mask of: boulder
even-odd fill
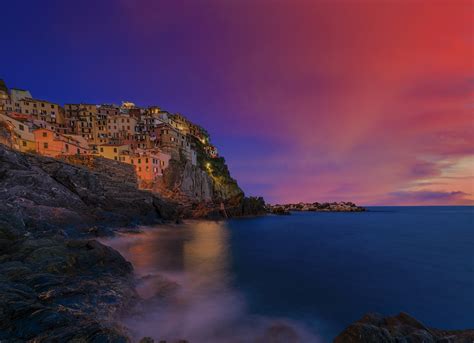
[[[445,331],[441,330],[428,328],[412,317],[403,312],[395,316],[389,317],[384,317],[379,314],[367,314],[359,320],[347,328],[334,339],[334,343],[394,343],[398,342],[413,343],[432,343],[439,342],[462,343],[470,343],[474,341],[474,330]]]

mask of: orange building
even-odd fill
[[[168,167],[171,156],[167,154],[160,151],[138,151],[134,153],[124,152],[120,157],[120,161],[134,165],[136,170],[137,178],[142,181],[152,182],[157,180],[157,178],[163,176],[163,170]]]
[[[45,128],[41,128],[33,131],[36,147],[36,152],[42,155],[52,157],[56,157],[62,155],[89,154],[89,149],[73,138],[61,135],[51,130]]]

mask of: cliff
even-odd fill
[[[0,144],[0,224],[24,231],[29,229],[42,230],[62,230],[70,234],[76,234],[78,229],[85,229],[95,225],[106,225],[125,226],[134,224],[159,222],[164,219],[174,219],[177,215],[176,206],[149,192],[137,190],[133,167],[113,161],[100,158],[78,157],[73,161],[76,165],[55,159],[34,155],[19,153]]]
[[[265,204],[263,198],[247,198],[235,179],[231,177],[228,167],[223,157],[210,158],[206,153],[204,145],[194,137],[188,136],[197,154],[197,164],[194,165],[182,155],[177,159],[170,160],[169,167],[164,170],[162,181],[154,185],[154,191],[179,204],[183,217],[219,219],[217,218],[249,215],[258,215],[265,214]]]

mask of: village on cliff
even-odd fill
[[[156,106],[141,108],[130,102],[124,102],[120,105],[108,104],[88,104],[82,103],[61,105],[48,101],[34,98],[28,90],[8,88],[5,82],[0,79],[0,142],[18,151],[33,153],[56,158],[81,155],[103,157],[134,166],[140,188],[149,188],[163,176],[163,171],[168,167],[170,159],[185,159],[193,165],[197,165],[197,144],[210,160],[218,157],[217,149],[210,143],[210,138],[205,129],[191,122],[181,114],[170,113]]]

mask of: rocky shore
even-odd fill
[[[94,342],[128,342],[126,331],[115,323],[122,312],[138,300],[132,275],[133,268],[118,252],[95,241],[89,240],[67,240],[62,237],[40,238],[33,238],[23,235],[18,236],[2,227],[0,234],[0,342],[23,342],[33,340],[37,342],[67,342],[71,341]]]
[[[316,202],[312,203],[307,203],[299,202],[301,203],[289,204],[280,204],[272,205],[268,204],[267,209],[268,213],[280,215],[289,215],[292,211],[296,211],[321,212],[362,212],[367,210],[351,202],[343,202],[321,203]]]
[[[154,193],[138,189],[133,167],[110,160],[88,156],[73,156],[63,160],[18,152],[0,145],[0,342],[64,342],[68,341],[87,342],[130,342],[126,329],[117,324],[119,318],[125,311],[140,305],[140,299],[135,290],[133,267],[116,251],[90,238],[113,235],[115,227],[132,228],[142,224],[154,224],[180,220],[187,217],[213,217],[220,220],[226,216],[210,201],[204,211],[189,210],[186,204],[161,197]],[[235,208],[230,208],[226,217],[260,213],[264,204],[263,199],[244,197],[242,192],[225,202],[234,201]]]
[[[427,343],[445,343],[470,343],[474,342],[474,330],[442,330],[429,328],[407,314],[403,312],[395,316],[389,317],[384,317],[378,314],[368,314],[348,327],[339,335],[335,338],[334,343],[388,343],[397,342],[416,343],[420,342]]]
[[[141,300],[136,291],[132,265],[113,249],[91,239],[95,236],[113,235],[112,228],[173,221],[186,216],[194,217],[223,218],[223,211],[212,202],[194,203],[191,207],[162,198],[153,193],[137,189],[132,169],[125,165],[109,160],[76,157],[65,161],[16,152],[0,145],[0,342],[131,342],[129,333],[117,320],[127,311],[139,307]],[[335,339],[336,343],[345,342],[473,342],[474,331],[444,331],[427,328],[405,313],[394,317],[383,318],[377,315],[368,315],[350,326]],[[225,216],[234,216],[295,211],[364,211],[353,203],[307,204],[294,204],[269,206],[265,210],[263,198],[246,198],[238,190],[225,200],[227,208]],[[277,326],[269,329],[259,342],[302,342],[290,327]],[[142,342],[153,342],[152,338],[144,338]],[[225,187],[219,193],[224,195]]]

